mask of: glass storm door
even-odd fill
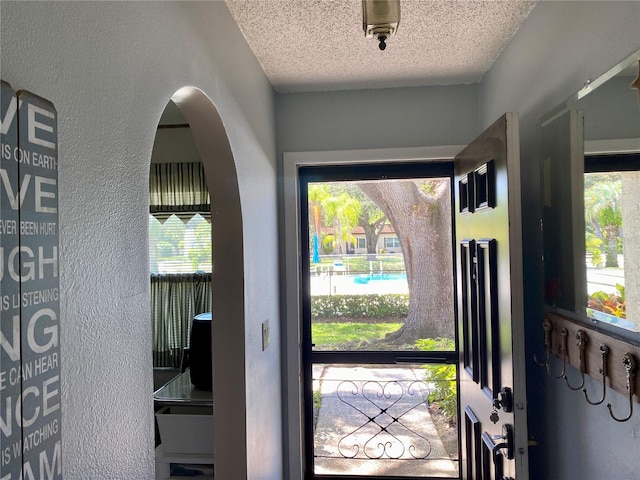
[[[455,293],[452,233],[452,161],[416,164],[379,164],[363,166],[301,167],[299,171],[301,204],[302,256],[303,364],[306,478],[459,478],[458,444],[457,360],[454,303]]]
[[[461,477],[470,480],[528,479],[527,435],[522,290],[522,267],[519,174],[518,118],[513,114],[506,114],[460,153],[455,160],[455,239],[457,258],[457,309],[458,315],[461,434]]]

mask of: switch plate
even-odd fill
[[[270,342],[269,320],[267,318],[262,324],[262,350],[265,351],[268,346]]]

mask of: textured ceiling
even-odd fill
[[[362,2],[358,0],[225,0],[229,9],[277,92],[317,91],[391,87],[466,84],[479,82],[536,4],[536,1],[484,1],[462,0],[451,1],[401,0],[401,19],[397,34],[388,40],[386,50],[380,52],[377,40],[365,37],[362,28]]]

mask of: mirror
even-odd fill
[[[640,342],[640,92],[636,90],[640,73],[640,50],[594,81],[589,82],[576,94],[541,119],[541,144],[543,251],[545,282],[545,303],[548,308],[591,323],[604,330]]]

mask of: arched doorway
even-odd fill
[[[194,87],[184,87],[176,92],[171,99],[181,112],[191,133],[197,154],[202,164],[211,201],[212,263],[212,342],[214,417],[214,457],[216,478],[246,478],[247,466],[246,443],[246,386],[245,371],[244,276],[242,216],[235,163],[225,128],[217,108],[202,91]]]

